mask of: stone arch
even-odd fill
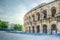
[[[56,13],[56,7],[52,7],[51,10],[51,16],[54,17]]]
[[[35,28],[37,29],[37,33],[41,32],[40,31],[40,26],[39,25]]]
[[[37,19],[39,22],[40,18],[40,13],[39,12],[35,15],[37,15]]]
[[[43,15],[44,19],[47,18],[47,10],[43,10],[43,13],[44,17]]]
[[[33,13],[32,18],[34,22],[35,20],[35,15]]]
[[[27,15],[26,19],[29,19]]]
[[[29,25],[29,32],[31,32],[31,27]]]
[[[51,27],[51,34],[53,34],[53,32],[57,33],[57,28],[56,24],[52,24]]]
[[[31,22],[31,17],[29,15],[29,22]]]
[[[47,33],[47,25],[45,23],[43,26],[43,33]]]
[[[29,15],[29,20],[31,18]]]
[[[25,31],[28,32],[28,27],[27,28],[26,26]]]
[[[32,26],[32,27],[32,31],[34,34],[35,30],[34,26]]]

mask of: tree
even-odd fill
[[[22,31],[22,27],[23,29],[22,25],[19,25],[19,30]]]
[[[2,28],[6,28],[4,29],[8,28],[8,23],[2,22]]]
[[[15,24],[14,26],[14,30],[22,31],[22,25],[19,24]]]
[[[18,25],[16,23],[14,26],[14,30],[18,30]]]
[[[0,29],[3,30],[8,28],[8,22],[4,22],[0,20]]]
[[[0,29],[2,25],[2,21],[0,19]]]

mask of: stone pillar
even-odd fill
[[[60,22],[58,22],[57,27],[57,31],[60,32]]]
[[[51,32],[51,27],[50,23],[47,23],[47,34],[50,34]]]
[[[27,27],[27,31],[29,32],[29,27]]]
[[[43,33],[43,27],[42,26],[44,25],[40,25],[40,33]]]
[[[39,30],[41,27],[41,23],[39,26]],[[41,32],[42,31],[38,32],[41,33]]]
[[[35,33],[37,33],[36,24],[35,26]]]
[[[32,25],[31,27],[31,34],[32,32]]]

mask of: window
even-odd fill
[[[47,11],[45,10],[43,11],[44,19],[47,18]]]
[[[33,21],[35,21],[35,17],[36,16],[32,15]]]
[[[29,15],[29,22],[31,22],[31,17]]]
[[[39,22],[40,18],[40,13],[38,11],[37,15],[37,19]]]
[[[52,15],[50,16],[54,17],[56,13],[56,8],[54,7],[52,7],[51,10]]]

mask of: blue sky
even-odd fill
[[[24,16],[28,11],[42,3],[47,2],[53,1],[51,0],[0,0],[0,19],[4,21],[7,21],[11,23],[16,23],[23,24],[23,18]]]

